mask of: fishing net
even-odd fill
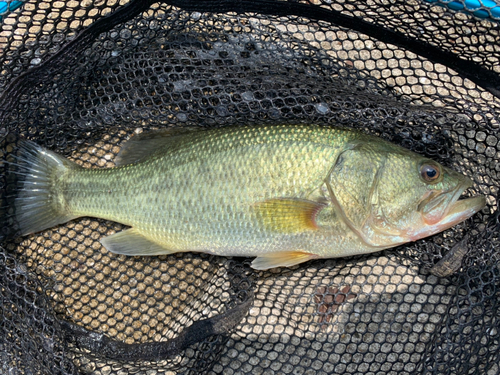
[[[135,133],[170,127],[198,126],[204,128],[248,124],[310,123],[357,128],[423,154],[471,177],[476,184],[467,193],[487,196],[487,207],[467,221],[430,238],[372,255],[309,262],[296,267],[257,272],[250,268],[247,258],[226,258],[193,253],[152,257],[124,257],[107,252],[98,240],[125,227],[115,222],[85,217],[30,236],[19,237],[12,215],[12,197],[18,183],[9,163],[0,163],[1,208],[0,299],[0,373],[7,374],[500,374],[500,277],[498,188],[500,180],[500,63],[499,7],[494,1],[312,0],[276,1],[272,0],[70,1],[0,1],[0,154],[8,162],[20,138],[28,138],[89,168],[112,167],[122,144]]]

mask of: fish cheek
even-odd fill
[[[372,214],[365,224],[363,232],[367,234],[370,233],[371,243],[375,246],[386,246],[384,247],[394,246],[398,244],[408,242],[409,238],[408,230],[412,221],[411,215],[392,212],[389,210],[384,210],[384,205],[382,204],[373,208]]]
[[[420,160],[412,155],[393,153],[388,155],[377,187],[377,198],[376,203],[373,207],[369,225],[372,226],[374,231],[387,236],[387,242],[396,237],[408,238],[408,232],[422,223],[422,218],[418,210],[419,203],[424,199],[427,193],[427,188],[425,183],[421,180],[419,169]]]

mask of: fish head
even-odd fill
[[[341,211],[347,224],[367,245],[377,248],[386,248],[413,241],[441,232],[469,218],[485,206],[485,196],[480,196],[464,199],[459,197],[474,184],[471,179],[434,161],[397,146],[383,142],[364,147],[352,148],[344,158],[349,157],[349,161],[343,160],[340,168],[334,168],[331,184],[337,188],[331,190],[337,206]]]

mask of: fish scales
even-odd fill
[[[257,256],[251,266],[258,269],[293,265],[315,258],[327,258],[374,252],[437,233],[471,216],[485,205],[484,196],[458,200],[461,193],[473,184],[471,180],[428,159],[385,141],[353,130],[306,125],[270,125],[233,127],[202,131],[164,131],[136,136],[126,143],[119,155],[121,165],[107,169],[85,169],[31,142],[22,143],[17,164],[23,176],[15,203],[16,217],[24,234],[39,231],[81,216],[92,216],[126,224],[132,228],[101,239],[103,246],[114,253],[130,255],[154,255],[190,251],[204,252],[224,256]]]
[[[309,247],[313,239],[303,233],[293,234],[271,232],[262,226],[253,207],[253,203],[281,197],[305,198],[308,192],[322,184],[331,166],[331,161],[340,152],[342,145],[348,138],[330,130],[320,131],[306,127],[270,127],[266,129],[235,128],[221,136],[215,132],[202,132],[191,135],[180,145],[173,147],[169,145],[157,155],[141,163],[110,169],[77,169],[67,176],[66,189],[64,193],[69,211],[74,215],[99,217],[132,226],[169,249],[177,251],[203,251],[221,255],[236,255],[240,254],[257,255],[278,247],[289,249],[288,243],[299,240]]]

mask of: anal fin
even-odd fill
[[[152,241],[147,238],[134,228],[132,228],[111,235],[100,240],[101,244],[108,250],[113,253],[131,256],[149,256],[169,254],[176,253]]]
[[[283,251],[285,252],[280,252],[265,254],[259,256],[252,261],[251,265],[253,269],[260,270],[266,270],[271,268],[280,267],[290,267],[307,261],[318,257],[317,255],[305,252],[299,251]]]

